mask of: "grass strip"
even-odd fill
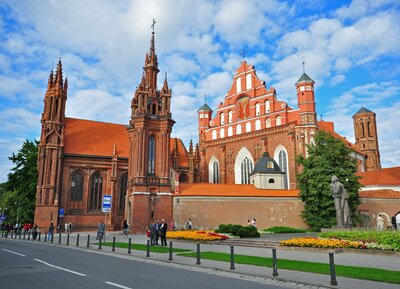
[[[396,271],[381,269],[352,266],[340,265],[335,265],[336,274],[337,276],[381,282],[400,284],[400,271]],[[313,262],[292,260],[282,259],[278,259],[278,269],[283,269],[306,272],[329,275],[329,264]],[[252,265],[272,268],[272,258],[264,257],[252,256],[235,254],[235,263],[240,264]],[[201,259],[215,260],[217,261],[230,262],[230,254],[226,253],[212,252],[201,252],[200,255]],[[179,253],[180,256],[196,258],[196,253]]]
[[[150,252],[159,253],[168,253],[169,251],[169,247],[165,246],[150,246]],[[145,251],[147,250],[147,245],[145,244],[131,244],[131,248],[132,250]],[[115,245],[116,248],[128,248],[128,243],[122,242],[116,242]],[[186,252],[188,252],[192,250],[185,249],[174,248],[171,250],[175,253]],[[106,242],[101,244],[104,246],[112,247],[113,242]],[[95,244],[98,245],[98,243]]]

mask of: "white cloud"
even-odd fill
[[[342,75],[337,75],[333,77],[330,81],[330,85],[334,86],[345,81],[346,77],[345,76],[341,74]]]
[[[353,0],[349,5],[341,8],[336,11],[336,15],[340,18],[345,19],[356,19],[375,12],[381,8],[386,6],[399,4],[396,0]]]

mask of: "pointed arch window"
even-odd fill
[[[216,157],[214,156],[212,156],[210,160],[208,165],[209,177],[209,183],[219,183],[220,181],[219,163]]]
[[[241,126],[239,123],[236,127],[236,134],[239,135],[241,134],[242,130],[241,131]]]
[[[221,113],[220,116],[221,125],[225,124],[225,114],[223,113]]]
[[[250,184],[250,174],[252,173],[253,169],[253,164],[251,160],[247,157],[245,157],[242,162],[241,165],[241,184]]]
[[[259,116],[261,112],[260,109],[260,103],[256,103],[255,106],[256,117],[257,116]]]
[[[83,195],[84,181],[84,177],[82,173],[83,172],[77,171],[73,173],[71,177],[70,190],[70,200],[73,201],[78,202],[82,201]]]
[[[224,138],[225,136],[225,131],[223,127],[221,130],[220,128],[220,138]]]
[[[213,166],[213,183],[219,183],[219,165],[217,161],[214,161]]]
[[[271,126],[271,120],[272,119],[268,118],[266,120],[266,128],[270,128]]]
[[[233,113],[234,112],[230,111],[228,113],[228,122],[231,123],[232,123],[233,119]]]
[[[230,126],[228,129],[228,136],[232,136],[233,134],[233,128]]]
[[[125,207],[125,199],[127,191],[127,173],[125,173],[121,175],[118,186],[119,187],[118,204],[118,209],[120,212],[124,211]]]
[[[148,155],[148,174],[153,175],[155,174],[155,140],[154,136],[150,136],[149,140]]]
[[[251,74],[247,74],[246,77],[246,89],[250,89],[252,86],[252,76]]]
[[[248,122],[246,124],[246,132],[251,132],[251,124],[252,123]]]
[[[282,172],[285,172],[284,179],[284,189],[288,189],[288,173],[287,160],[287,156],[285,151],[283,150],[282,149],[279,153],[279,165],[281,169]]]
[[[237,93],[241,92],[241,79],[239,76],[236,80],[236,91]]]
[[[269,100],[266,100],[265,103],[265,112],[267,115],[270,111],[270,104]]]
[[[212,140],[218,139],[217,138],[217,132],[218,131],[214,130],[212,132]]]
[[[276,119],[276,125],[278,126],[282,124],[281,120],[281,116],[277,116]]]
[[[260,130],[261,128],[261,121],[260,120],[256,120],[255,125],[255,130]]]
[[[92,176],[91,178],[90,185],[90,190],[88,206],[88,210],[91,211],[99,211],[101,210],[102,202],[103,180],[99,172],[95,172]]]

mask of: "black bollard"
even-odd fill
[[[329,252],[329,256],[330,270],[330,274],[331,278],[330,283],[332,285],[337,285],[336,275],[335,271],[334,258],[334,254],[333,252]]]
[[[68,247],[69,243],[70,235],[68,232],[67,237],[67,242],[66,244]]]
[[[79,240],[80,234],[77,234],[76,245],[78,248],[79,244]]]
[[[200,243],[197,243],[197,250],[196,255],[197,259],[196,261],[196,265],[200,265],[201,264],[200,259]]]
[[[58,243],[61,244],[61,231],[59,234],[59,239]]]
[[[115,251],[115,244],[116,238],[117,237],[113,236],[113,240],[112,251]]]
[[[230,246],[230,269],[233,270],[235,269],[234,260],[234,246]]]
[[[31,232],[29,231],[28,231],[28,242],[30,239]]]
[[[21,230],[19,233],[19,239],[21,239]]]
[[[45,234],[44,241],[45,243],[47,240],[47,233],[48,235],[47,231]]]
[[[13,230],[11,230],[11,240],[13,237]]]
[[[131,254],[131,238],[129,238],[128,243],[128,254]]]
[[[99,240],[99,244],[98,249],[102,249],[102,237],[100,237]]]
[[[273,267],[273,276],[278,276],[277,265],[277,261],[276,250],[274,247],[272,250],[272,261],[273,265],[272,263]]]
[[[41,232],[39,232],[38,235],[38,242],[42,241],[41,240]]]
[[[90,242],[90,235],[88,235],[87,240],[87,246],[85,247],[89,248]]]
[[[54,233],[52,233],[51,236],[51,243],[53,243],[54,239]]]
[[[147,246],[146,253],[146,257],[150,257],[150,240],[147,240]]]
[[[174,250],[172,248],[173,244],[172,246],[172,241],[170,241],[169,246],[169,259],[167,260],[172,261],[173,260],[172,251]]]
[[[1,234],[1,238],[5,237],[4,236],[4,232],[2,230]]]
[[[25,240],[26,232],[24,230],[23,236],[23,240]]]

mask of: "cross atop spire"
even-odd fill
[[[242,60],[246,59],[245,58],[245,52],[244,48],[242,48],[241,57],[242,55]]]
[[[151,27],[153,31],[154,34],[154,29],[156,22],[154,18],[153,17],[153,21]]]
[[[305,73],[305,64],[304,59],[302,63],[303,69],[303,73]]]

